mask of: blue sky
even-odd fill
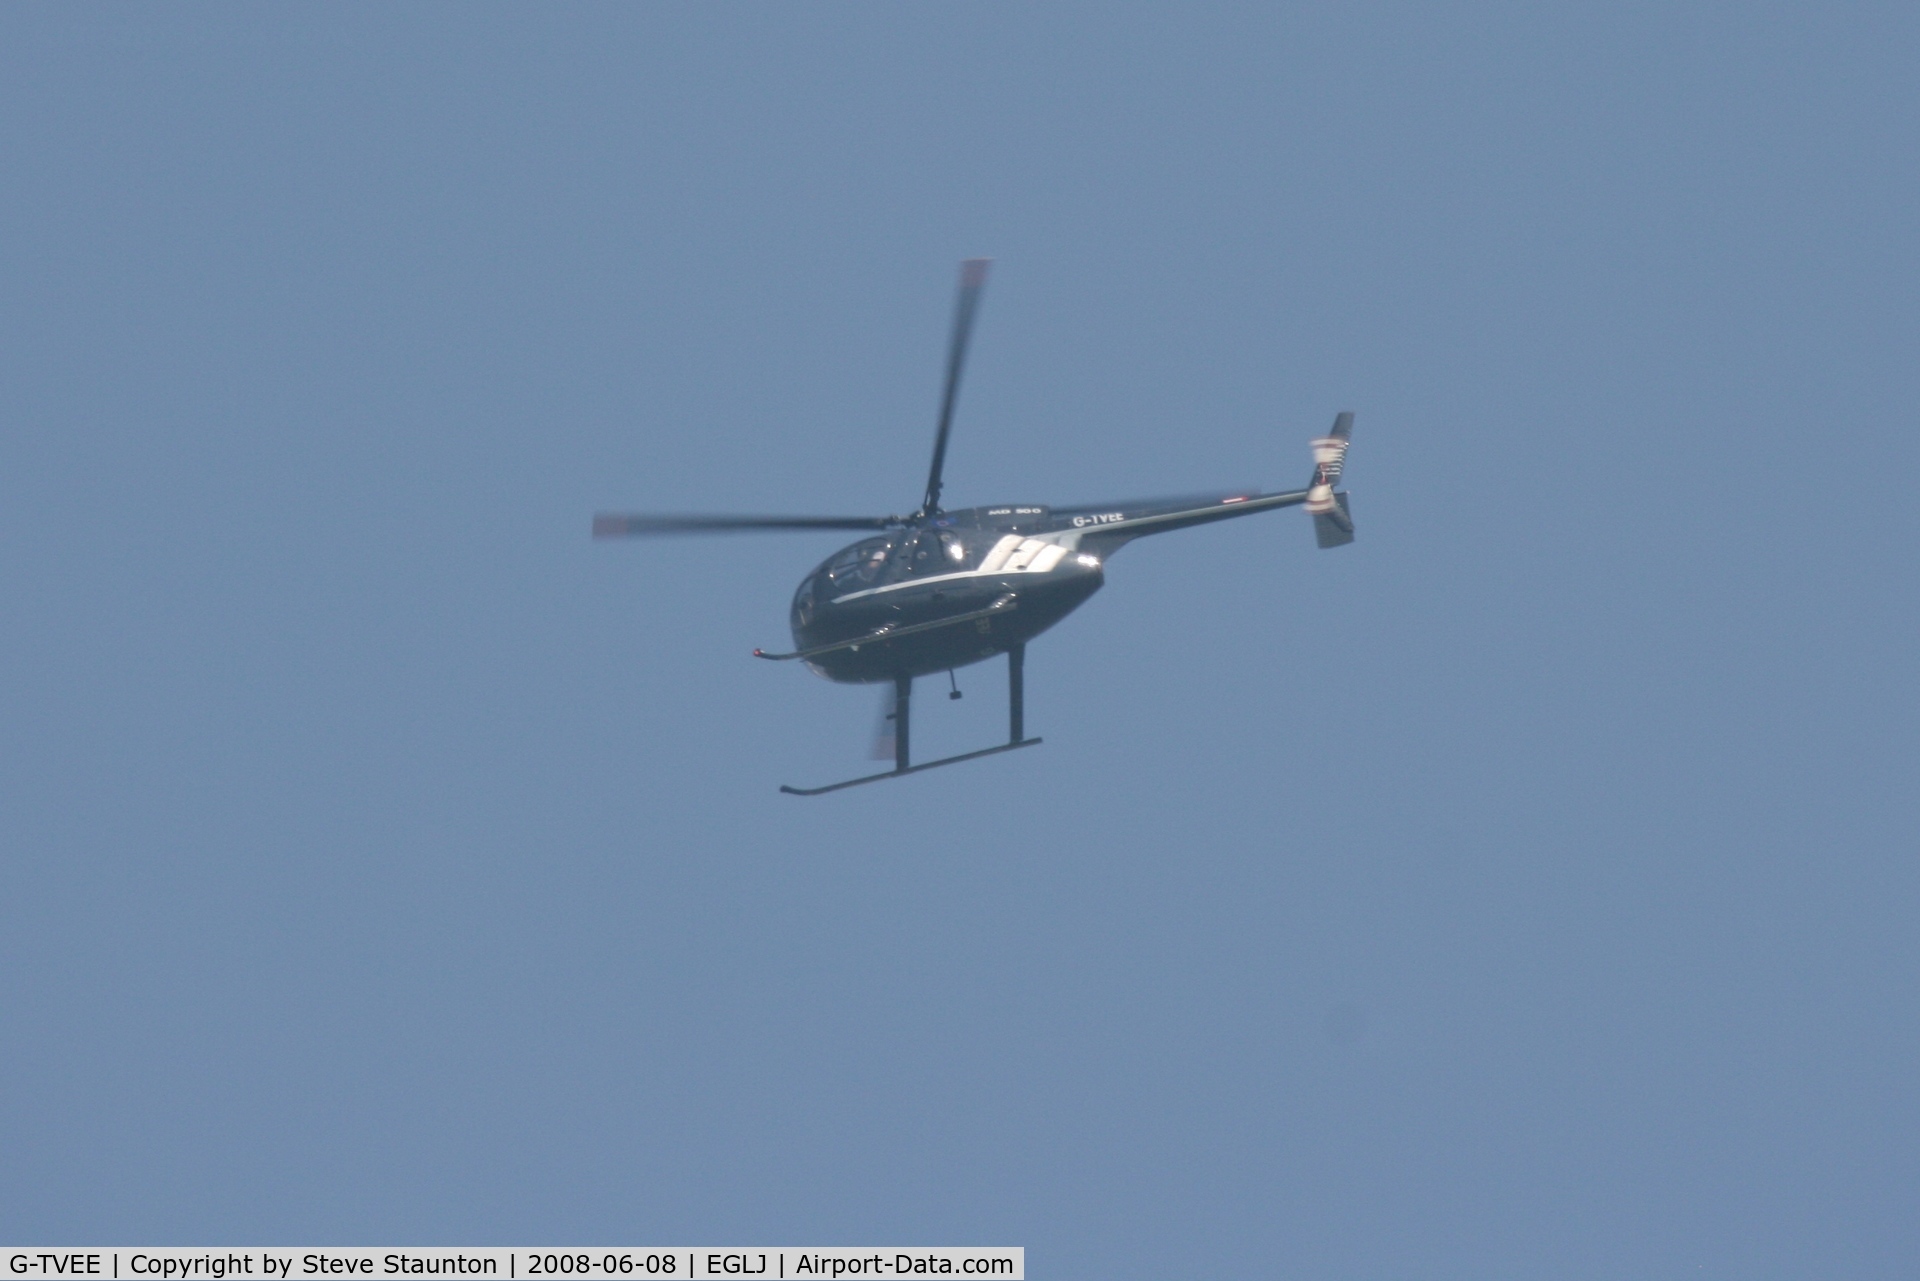
[[[1915,14],[1893,6],[1107,6],[11,8],[0,17],[0,1063],[0,1238],[34,1243],[1020,1243],[1035,1277],[1889,1275],[1920,1252],[1920,1043],[1915,699]],[[834,535],[592,544],[598,508],[888,513],[913,506],[925,477],[956,261],[995,257],[947,467],[949,505],[1297,484],[1335,410],[1354,409],[1355,546],[1322,554],[1296,512],[1141,541],[1113,560],[1106,590],[1030,651],[1029,751],[811,802],[774,791],[861,771],[876,699],[748,656],[784,643],[786,599]],[[1001,732],[1001,671],[977,667],[915,719],[922,752],[966,749]]]

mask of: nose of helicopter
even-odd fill
[[[834,650],[809,660],[809,666],[830,680],[862,682],[889,679],[898,672],[920,675],[978,662],[1041,634],[1079,606],[1104,584],[1104,568],[1098,556],[1056,548],[1057,554],[987,572],[976,570],[900,582],[822,602],[804,626],[795,619],[794,638],[799,651],[832,644]]]

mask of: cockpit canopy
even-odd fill
[[[793,623],[798,627],[810,626],[818,603],[846,593],[872,586],[879,581],[895,546],[895,539],[885,536],[866,540],[842,550],[821,565],[803,581],[796,593],[792,607]]]
[[[861,541],[836,553],[804,580],[794,597],[791,614],[796,627],[809,627],[819,607],[838,598],[893,583],[975,570],[1006,534],[1045,523],[1047,508],[1036,506],[971,509],[944,514],[929,528],[908,528]]]
[[[821,567],[819,573],[824,575],[828,585],[841,590],[855,590],[857,586],[871,585],[877,580],[894,546],[893,538],[881,537],[863,541],[838,553]]]

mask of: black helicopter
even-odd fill
[[[1077,608],[1104,584],[1104,561],[1134,538],[1290,506],[1304,506],[1313,517],[1318,545],[1325,549],[1354,541],[1348,495],[1337,491],[1354,415],[1340,412],[1329,435],[1313,441],[1314,470],[1306,488],[1278,493],[1236,493],[1066,508],[1004,504],[949,512],[940,507],[943,465],[969,338],[990,259],[963,261],[931,467],[921,507],[909,516],[821,517],[599,514],[592,521],[595,538],[760,530],[865,530],[873,535],[835,553],[803,580],[790,606],[794,651],[753,655],[775,661],[799,660],[837,683],[893,683],[893,769],[816,788],[781,787],[783,793],[812,796],[1038,744],[1024,734],[1024,645]],[[910,709],[913,678],[953,670],[1004,653],[1009,657],[1010,730],[1006,743],[918,765],[910,761]]]

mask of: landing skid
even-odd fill
[[[891,770],[815,788],[799,788],[783,784],[779,790],[786,794],[801,796],[816,796],[860,785],[898,777],[1042,743],[1042,738],[1036,737],[1007,743],[901,769]]]
[[[1024,733],[1024,643],[1009,648],[1009,741],[1003,744],[917,765],[910,764],[910,718],[912,677],[904,674],[895,677],[894,729],[895,769],[810,789],[781,785],[781,793],[802,796],[816,796],[864,784],[890,779],[1042,743],[1039,737],[1027,738]]]

